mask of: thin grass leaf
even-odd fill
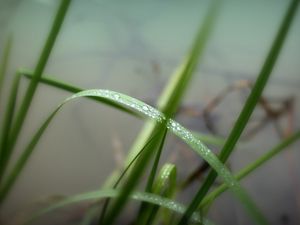
[[[151,168],[151,170],[147,183],[145,191],[147,192],[151,192],[157,171],[158,166],[160,158],[165,141],[166,136],[167,132],[167,129],[165,129],[163,133],[162,131],[162,136],[160,141],[159,146],[157,150],[153,165]]]
[[[119,214],[124,207],[130,195],[138,183],[151,158],[153,155],[157,146],[160,141],[159,139],[154,141],[149,143],[149,144],[136,162],[135,162],[131,171],[129,175],[124,184],[121,188],[120,194],[116,199],[109,210],[106,217],[104,218],[103,225],[108,225],[113,224]],[[164,121],[160,121],[163,123],[157,125],[158,137],[161,137],[162,135],[165,131],[163,124]],[[144,106],[147,107],[149,106]]]
[[[12,128],[12,131],[10,136],[8,150],[4,150],[8,153],[2,159],[0,163],[0,181],[1,181],[7,165],[10,159],[15,145],[26,116],[30,106],[41,76],[47,63],[49,57],[55,42],[60,29],[69,6],[71,0],[62,0],[60,4],[50,31],[47,39],[35,69],[34,72],[33,78],[30,83],[27,89],[21,105]]]
[[[174,194],[176,187],[176,169],[175,165],[171,164],[165,164],[160,171],[154,184],[151,193],[152,193],[171,199],[173,194]],[[159,208],[159,206],[149,205],[147,204],[148,208],[147,206],[143,211],[140,211],[140,218],[136,224],[143,225],[150,225],[155,221]]]
[[[58,107],[50,116],[41,127],[35,135],[34,138],[24,152],[18,161],[17,165],[14,167],[10,176],[8,176],[8,180],[5,184],[3,189],[0,189],[0,201],[4,198],[10,189],[14,181],[21,171],[32,152],[34,147],[41,135],[48,125],[54,116],[64,104],[71,100],[81,97],[94,96],[113,100],[117,103],[127,106],[128,108],[136,111],[147,117],[168,128],[168,130],[180,138],[185,142],[214,169],[215,169],[220,176],[229,187],[232,192],[243,202],[246,209],[255,219],[259,224],[265,224],[265,219],[259,212],[252,201],[230,172],[220,161],[217,156],[212,153],[208,148],[189,131],[178,123],[171,119],[166,118],[164,114],[152,107],[138,100],[126,95],[117,92],[106,90],[88,90],[77,93],[68,98],[61,104]],[[148,155],[150,151],[145,151],[144,157],[148,160]],[[143,160],[138,161],[143,163]]]
[[[221,151],[219,157],[224,164],[232,152],[242,133],[247,124],[252,113],[256,105],[260,98],[264,88],[270,76],[281,50],[294,16],[296,13],[299,0],[292,0],[286,14],[275,38],[262,68],[247,100],[225,144]],[[188,208],[187,211],[180,220],[179,225],[185,225],[188,221],[189,218],[197,207],[198,207],[208,191],[216,179],[217,175],[214,171],[211,171],[193,199]]]
[[[12,44],[12,36],[9,36],[4,47],[4,49],[2,59],[0,65],[0,99],[1,101],[1,96],[3,85],[7,71],[7,67],[8,67],[9,60]]]
[[[18,91],[20,79],[20,75],[16,74],[13,81],[9,98],[7,105],[6,111],[5,113],[3,125],[0,140],[0,158],[6,157],[5,156],[5,154],[8,154],[4,151],[7,149],[8,139],[11,128],[12,123],[14,114],[15,112],[15,108]]]
[[[4,178],[3,184],[0,189],[0,204],[4,201],[20,173],[23,169],[27,162],[40,138],[59,109],[59,108],[52,113],[38,130],[36,134],[35,134],[30,142],[26,147],[19,158],[18,159],[13,168],[8,174],[8,175],[5,180]]]
[[[274,157],[279,153],[286,149],[289,145],[293,144],[300,139],[300,131],[297,131],[292,135],[284,140],[279,144],[265,154],[260,157],[252,163],[247,166],[238,172],[235,176],[236,179],[239,180],[243,179],[251,173],[255,171],[261,166]],[[201,207],[207,206],[207,205],[211,203],[220,195],[229,188],[224,184],[222,184],[217,188],[213,191],[208,194],[203,200],[200,206]]]
[[[136,156],[125,169],[120,176],[116,182],[113,186],[113,189],[116,189],[118,185],[124,177],[133,164],[140,156],[149,146],[154,141],[158,139],[158,134],[155,134],[154,136],[150,138],[150,139],[146,144],[139,152]],[[106,213],[109,202],[109,199],[105,201],[103,206],[102,211],[100,215],[99,224],[103,224],[105,213]]]
[[[53,211],[58,209],[63,208],[69,205],[79,203],[85,201],[95,200],[99,200],[105,198],[116,198],[120,194],[120,190],[110,189],[102,189],[98,191],[89,192],[82,194],[75,195],[52,205],[35,213],[25,224],[30,224],[42,216]],[[130,199],[139,201],[143,201],[152,204],[165,208],[177,213],[182,214],[186,207],[182,204],[172,200],[160,196],[152,193],[138,192],[134,192],[130,195]],[[199,222],[203,221],[203,224],[208,225],[213,225],[212,222],[205,218],[200,218],[199,213],[194,213],[191,219],[195,222]]]
[[[39,83],[40,82],[47,85],[72,93],[76,93],[84,90],[84,89],[77,87],[68,83],[51,78],[51,76],[49,75],[44,75],[39,79]],[[106,99],[102,99],[95,97],[89,97],[89,98],[98,102],[106,104],[121,111],[122,111],[134,116],[139,117],[140,115],[127,109],[127,108],[114,103],[113,101],[110,101]],[[18,72],[18,74],[20,74],[24,76],[25,78],[29,79],[33,79],[33,72],[25,69],[19,69]]]
[[[160,158],[165,140],[166,135],[167,133],[167,129],[165,129],[165,130],[162,134],[162,136],[159,144],[159,142],[158,141],[159,146],[157,150],[156,149],[155,158],[153,164],[153,165],[151,168],[150,175],[149,175],[145,189],[145,192],[150,192],[150,194],[153,190],[153,185],[157,171],[158,166]],[[145,212],[149,211],[149,209],[147,209],[147,205],[146,203],[142,203],[140,207],[137,219],[137,224],[145,224],[141,222],[142,218],[145,214]],[[157,146],[154,147],[157,148]]]

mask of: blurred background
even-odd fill
[[[210,1],[175,1],[165,0],[143,1],[73,0],[45,71],[50,77],[84,88],[98,88],[115,90],[145,101],[153,105],[174,71],[188,52],[198,28],[206,14]],[[52,196],[74,194],[97,189],[114,168],[118,167],[143,125],[143,121],[108,107],[85,99],[81,99],[66,105],[47,130],[25,170],[20,177],[1,211],[1,216],[5,219],[22,217],[39,204]],[[226,137],[243,105],[248,89],[240,88],[223,97],[221,103],[210,112],[214,129],[208,127],[200,111],[216,96],[223,90],[242,80],[254,81],[259,72],[289,3],[285,0],[259,1],[224,1],[224,2],[213,33],[183,102],[182,109],[178,115],[177,120],[190,129]],[[229,163],[231,169],[236,172],[281,141],[278,129],[284,134],[299,129],[300,46],[299,42],[300,26],[300,16],[298,12],[289,34],[264,95],[275,111],[282,108],[284,112],[276,119],[278,126],[274,126],[274,118],[267,117],[263,127],[252,132],[248,126],[249,135],[235,151]],[[3,101],[8,95],[11,79],[18,68],[34,69],[58,5],[59,0],[0,0],[0,54],[1,56],[7,39],[11,35],[13,39],[8,75],[5,81]],[[242,182],[272,224],[300,224],[300,160],[299,143],[297,143],[265,165]],[[40,85],[36,94],[17,147],[19,149],[26,144],[30,136],[53,109],[71,94],[45,85]],[[210,218],[218,224],[253,224],[240,204],[229,192],[219,198],[211,209]],[[169,134],[164,159],[178,164],[179,182],[189,175],[202,161],[174,136]],[[188,203],[199,186],[199,180],[188,186],[188,192],[179,198],[183,203]],[[254,125],[266,114],[262,107],[258,107],[251,119]],[[22,82],[22,91],[29,82],[24,78]],[[211,146],[214,151],[219,149]]]

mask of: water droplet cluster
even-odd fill
[[[118,103],[129,107],[153,119],[158,122],[165,122],[168,129],[181,138],[204,158],[215,170],[219,171],[219,175],[223,177],[225,181],[230,187],[234,187],[239,188],[239,184],[235,181],[229,170],[225,168],[215,155],[198,139],[189,131],[175,121],[171,119],[167,119],[161,112],[154,108],[138,100],[126,95],[124,95],[114,91],[97,89],[92,89],[94,90],[89,90],[80,92],[72,96],[64,101],[64,103],[74,98],[86,96],[96,96],[108,99]]]

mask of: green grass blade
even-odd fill
[[[165,126],[174,134],[180,138],[185,142],[214,169],[215,169],[220,176],[229,187],[232,192],[241,200],[248,211],[256,221],[262,223],[263,218],[254,206],[254,204],[230,172],[220,161],[217,156],[212,153],[208,148],[189,131],[173,120],[166,118],[164,114],[152,107],[138,100],[126,95],[117,92],[106,90],[86,90],[73,95],[65,100],[51,115],[38,131],[35,136],[39,138],[42,132],[47,126],[58,110],[66,103],[73,99],[89,96],[96,96],[102,98],[106,98],[114,101],[140,113],[144,116],[153,120],[161,126]],[[21,164],[14,167],[12,175],[13,181],[21,171],[31,153],[37,141],[31,141],[30,148],[23,152],[25,159],[20,158]],[[6,196],[7,192],[9,189],[6,184],[3,189],[0,190],[0,197]],[[146,159],[150,153],[150,151],[144,151],[148,154],[142,154]],[[8,182],[9,186],[10,186],[14,183]],[[143,162],[142,158],[138,162]],[[151,149],[150,145],[149,149]]]
[[[57,80],[50,78],[52,77],[48,75],[44,75],[40,78],[39,82],[46,84],[50,86],[55,87],[62,90],[72,93],[76,93],[84,90],[84,89],[77,87],[73,85],[68,84],[62,81]],[[113,101],[105,100],[107,99],[102,99],[95,97],[91,97],[89,98],[98,102],[106,104],[119,110],[127,113],[134,116],[139,117],[139,114],[138,114],[127,109],[127,108],[114,103]],[[33,79],[33,72],[28,70],[23,69],[19,69],[21,70],[18,70],[18,73],[29,79]]]
[[[160,144],[159,142],[156,144],[160,145],[158,147],[158,149],[156,145],[154,150],[157,149],[155,154],[155,158],[153,164],[151,168],[150,175],[149,175],[145,189],[145,192],[150,192],[150,194],[153,190],[153,186],[155,178],[157,171],[158,166],[161,155],[167,132],[166,128],[162,134],[162,138],[160,140]],[[143,212],[147,211],[147,204],[143,203],[142,203],[140,207],[137,219],[137,224],[143,224],[141,221],[141,220],[143,213]]]
[[[1,99],[1,95],[4,81],[6,73],[7,73],[7,69],[11,50],[12,44],[12,36],[10,36],[6,42],[4,49],[2,58],[0,66],[0,101]]]
[[[268,55],[262,68],[257,79],[247,100],[227,140],[219,156],[219,157],[222,162],[226,162],[226,161],[232,152],[244,129],[258,101],[269,78],[283,45],[285,39],[294,16],[296,12],[299,0],[293,0],[290,5],[272,45]],[[186,224],[190,216],[193,212],[199,205],[218,175],[213,171],[211,171],[189,206],[186,213],[183,216],[179,224],[182,225]]]
[[[127,166],[120,176],[116,182],[113,186],[113,189],[116,189],[121,180],[123,179],[125,175],[134,163],[147,148],[149,148],[149,145],[158,138],[159,138],[157,133],[154,136],[150,138],[150,139],[146,144],[139,152],[135,157]],[[104,217],[107,210],[108,204],[109,204],[109,200],[106,200],[104,203],[102,211],[100,215],[99,224],[103,224],[104,222]]]
[[[149,143],[149,144],[134,165],[126,181],[122,187],[121,188],[120,195],[118,196],[113,204],[109,210],[106,217],[104,218],[103,225],[109,225],[113,223],[116,219],[119,214],[124,207],[128,199],[130,194],[138,183],[140,178],[145,170],[160,140],[156,139],[155,141]],[[157,126],[158,136],[159,138],[165,131],[163,128],[162,124],[158,124],[161,126]]]
[[[151,170],[147,183],[145,191],[150,193],[153,187],[154,182],[157,171],[158,166],[160,158],[165,141],[166,136],[167,132],[166,128],[162,134],[162,137],[159,144],[158,150],[157,150],[153,165],[151,168]]]
[[[199,140],[189,131],[178,123],[171,119],[166,118],[164,114],[152,107],[138,100],[126,95],[117,92],[106,90],[98,90],[88,90],[77,93],[68,98],[61,104],[58,107],[50,116],[37,132],[36,137],[37,141],[49,123],[54,116],[64,104],[72,100],[80,97],[95,96],[112,100],[133,110],[138,112],[142,115],[155,121],[162,126],[166,126],[171,132],[180,138],[185,142],[214,169],[215,169],[220,176],[229,187],[232,192],[243,202],[245,207],[252,216],[258,221],[264,221],[263,217],[259,213],[254,206],[254,204],[227,168],[220,161],[216,155],[215,155]],[[12,175],[8,176],[8,181],[13,180],[18,176],[32,152],[32,150],[37,142],[36,140],[30,142],[31,147],[26,149],[23,153],[24,159],[21,156],[21,163],[13,168]],[[14,182],[6,182],[3,189],[0,190],[0,196],[2,199],[5,197],[13,183]],[[144,158],[148,159],[148,155],[152,153],[149,151],[145,151],[147,154],[143,154]],[[138,162],[143,162],[142,158]],[[149,149],[151,149],[150,145]]]
[[[4,158],[3,162],[0,166],[0,179],[4,173],[11,156],[19,134],[23,124],[31,103],[39,82],[39,80],[43,72],[49,57],[62,24],[71,0],[61,0],[61,3],[59,7],[47,39],[41,54],[34,72],[33,78],[30,83],[27,89],[23,100],[13,125],[12,130],[9,141],[9,146],[7,151],[8,153],[6,157]]]
[[[265,154],[260,157],[255,161],[239,171],[235,177],[238,181],[244,178],[271,159],[279,153],[284,150],[290,145],[296,142],[300,137],[300,131],[297,131],[296,133],[287,138],[279,144]],[[203,200],[200,206],[201,207],[203,207],[209,204],[221,194],[229,188],[224,184],[223,184],[217,188],[206,196]]]
[[[1,134],[0,141],[0,165],[5,157],[5,154],[8,154],[4,151],[7,149],[8,139],[11,128],[12,123],[15,110],[16,101],[17,97],[20,79],[20,75],[16,74],[13,81],[12,86],[10,90],[11,91],[7,105]]]
[[[30,142],[26,147],[17,161],[12,170],[9,174],[6,179],[5,178],[2,186],[1,184],[0,193],[0,204],[4,201],[11,188],[16,180],[20,173],[23,169],[27,162],[40,138],[48,126],[52,119],[59,109],[57,109],[52,113],[38,130],[36,134],[35,134]]]
[[[32,216],[25,224],[31,224],[35,220],[46,214],[72,204],[74,204],[85,201],[95,200],[99,200],[105,198],[115,198],[120,195],[120,190],[110,189],[102,189],[98,191],[89,192],[82,194],[75,195],[59,202],[39,211]],[[184,213],[185,207],[183,204],[177,202],[160,196],[152,193],[138,192],[134,192],[130,195],[130,199],[139,201],[143,201],[152,204],[160,206],[180,214]],[[192,220],[195,222],[200,222],[201,220],[198,213],[194,213]],[[203,217],[203,224],[208,225],[213,225],[213,223],[207,219]]]
[[[160,171],[158,176],[153,186],[151,194],[152,193],[153,193],[170,199],[174,193],[176,188],[176,169],[175,165],[171,164],[165,164]],[[144,225],[150,225],[154,222],[159,209],[159,206],[150,205],[146,205],[149,206],[142,211],[140,211],[140,220],[135,224]],[[167,220],[166,217],[165,220]]]

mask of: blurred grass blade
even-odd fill
[[[167,129],[164,129],[163,133],[162,131],[162,136],[160,142],[157,144],[159,144],[154,161],[152,168],[151,166],[151,170],[147,183],[145,192],[151,192],[157,171],[158,166],[160,158],[165,141],[166,136],[167,132]]]
[[[221,151],[219,157],[222,162],[226,162],[226,161],[232,152],[244,129],[256,105],[259,100],[265,86],[269,78],[283,45],[284,41],[286,37],[290,26],[296,12],[299,0],[293,0],[289,6],[289,7],[273,43],[265,61],[256,81],[248,98],[224,146]],[[211,171],[189,206],[186,213],[183,216],[179,224],[182,225],[186,224],[190,216],[193,212],[199,205],[206,194],[209,190],[218,175],[213,171]]]
[[[156,174],[162,151],[164,145],[167,132],[167,130],[168,129],[164,128],[164,132],[161,133],[162,135],[160,142],[157,142],[157,146],[154,147],[153,152],[156,151],[155,154],[155,158],[152,166],[151,167],[150,175],[148,177],[147,183],[145,188],[145,192],[147,192],[151,193],[153,190],[153,186]],[[140,207],[137,219],[137,224],[143,224],[140,222],[143,212],[146,211],[147,211],[147,205],[146,203],[142,203]]]
[[[178,123],[171,119],[166,118],[164,114],[152,107],[138,100],[126,95],[113,91],[97,89],[93,89],[80,92],[71,96],[58,106],[56,110],[52,113],[34,136],[33,140],[29,144],[13,168],[6,181],[3,188],[0,189],[0,199],[3,200],[6,196],[15,180],[22,170],[33,150],[37,142],[48,125],[54,116],[64,104],[72,100],[80,97],[95,96],[112,100],[122,105],[126,106],[130,109],[138,112],[142,115],[153,120],[158,124],[165,126],[174,134],[180,138],[185,142],[214,169],[215,169],[220,176],[229,187],[232,192],[243,202],[245,207],[252,216],[258,221],[264,221],[263,217],[256,209],[252,201],[241,187],[237,181],[230,172],[210,150],[189,131]],[[136,168],[143,168],[138,164],[147,164],[143,159],[148,159],[152,151],[145,150],[141,157],[141,160],[139,160]],[[131,190],[130,182],[134,183],[136,180],[127,181],[127,187]],[[130,177],[140,174],[132,172]],[[161,133],[164,129],[158,129]],[[148,149],[152,149],[150,145]],[[126,193],[124,192],[124,197]]]
[[[7,40],[4,48],[3,55],[1,60],[0,69],[0,102],[1,100],[1,95],[4,82],[7,71],[8,64],[11,50],[12,44],[12,36],[9,36]]]
[[[46,84],[50,86],[55,87],[62,90],[73,93],[76,93],[84,90],[84,89],[77,87],[73,85],[68,84],[64,82],[60,81],[50,78],[50,76],[46,76],[42,75],[44,76],[40,78],[39,82]],[[91,97],[89,98],[98,102],[103,103],[122,111],[130,114],[134,116],[139,117],[139,114],[138,114],[127,109],[127,108],[114,103],[113,101],[105,100],[107,99],[102,99],[95,97]],[[21,70],[18,70],[18,73],[29,79],[33,79],[33,72],[28,70],[23,69],[19,69]]]
[[[15,181],[26,164],[34,149],[40,138],[56,113],[59,109],[59,108],[52,113],[38,130],[36,134],[35,134],[30,142],[26,147],[17,161],[12,170],[6,178],[1,186],[0,191],[0,204],[4,201],[12,187]]]
[[[279,144],[258,159],[241,170],[238,173],[235,177],[238,180],[240,180],[247,176],[261,166],[271,159],[279,153],[284,150],[290,145],[296,142],[300,137],[300,131],[297,131],[296,133],[287,138]],[[206,196],[203,200],[200,206],[201,207],[203,207],[209,204],[221,194],[229,188],[224,184],[223,184],[217,188]]]
[[[148,143],[150,144],[146,146],[145,149],[139,158],[134,164],[132,169],[129,175],[124,184],[121,188],[119,196],[116,198],[103,221],[103,225],[109,225],[113,223],[116,219],[119,214],[124,207],[130,195],[138,183],[152,156],[157,146],[161,139],[157,139]],[[160,138],[165,130],[164,128],[163,130],[163,124],[158,124],[161,126],[155,126],[157,127],[158,137]]]
[[[171,199],[175,191],[176,187],[176,169],[175,165],[171,164],[165,164],[160,171],[158,176],[153,186],[151,193],[152,193]],[[148,206],[142,210],[141,210],[139,214],[139,218],[140,218],[136,224],[143,225],[151,225],[155,220],[157,213],[159,209],[159,206],[157,206],[146,204]],[[165,218],[166,220],[164,221],[169,221]],[[146,193],[148,193],[147,190]]]
[[[210,35],[212,31],[215,21],[217,15],[219,11],[220,3],[221,1],[215,0],[217,1],[213,1],[212,6],[209,10],[207,15],[203,23],[200,27],[197,33],[196,37],[189,53],[183,62],[174,73],[171,77],[158,100],[157,104],[157,108],[166,115],[171,118],[173,117],[177,110],[186,91],[187,87],[191,80],[197,65],[203,54]],[[153,133],[155,128],[154,124],[150,122],[146,122],[143,128],[139,133],[125,161],[125,165],[129,163],[131,160],[137,153]],[[113,180],[114,174],[109,178]],[[110,182],[108,179],[108,183]]]
[[[12,129],[9,141],[9,145],[8,147],[6,156],[3,161],[0,165],[0,180],[4,173],[11,156],[19,134],[23,124],[28,111],[35,92],[37,88],[40,78],[43,72],[49,57],[62,24],[66,13],[70,3],[70,0],[61,0],[59,7],[47,39],[38,61],[38,62],[34,71],[33,79],[31,80],[26,92],[15,120]]]
[[[139,152],[135,157],[125,169],[120,176],[116,182],[113,186],[113,189],[116,189],[121,180],[123,179],[125,175],[131,167],[133,164],[140,156],[149,146],[153,141],[157,140],[158,136],[158,134],[155,134],[154,136],[150,138],[150,139],[146,144]],[[102,211],[100,215],[99,224],[103,224],[105,214],[109,203],[109,199],[105,201],[103,206]]]
[[[15,110],[16,101],[17,97],[20,79],[20,75],[16,74],[13,81],[12,86],[10,90],[11,91],[7,105],[1,134],[0,141],[0,165],[5,157],[5,154],[8,154],[4,151],[7,150],[8,139],[11,128],[12,123]]]
[[[66,206],[80,202],[92,200],[99,200],[105,198],[116,198],[120,194],[120,190],[110,189],[102,189],[98,191],[89,192],[82,194],[75,195],[64,200],[59,202],[39,211],[30,218],[26,224],[30,224],[40,217],[55,210],[66,207]],[[160,206],[175,212],[181,214],[186,210],[184,205],[175,201],[160,196],[152,193],[138,192],[134,192],[130,195],[130,199],[140,201],[148,202],[148,203]],[[195,222],[200,222],[201,220],[198,213],[194,213],[192,219]],[[213,223],[207,219],[203,217],[203,224],[209,225],[213,225]]]

